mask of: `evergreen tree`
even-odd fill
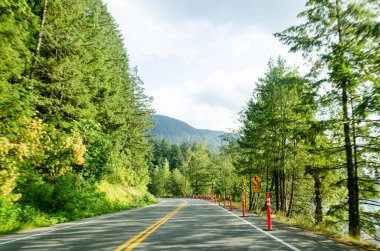
[[[342,111],[341,116],[346,159],[347,181],[349,212],[349,234],[355,238],[360,238],[360,227],[358,170],[355,163],[355,144],[354,131],[355,123],[350,115],[350,100],[358,87],[366,82],[370,85],[377,85],[373,82],[373,69],[378,68],[378,53],[370,53],[378,51],[375,47],[379,37],[377,16],[379,12],[379,2],[367,0],[357,1],[323,0],[309,0],[306,5],[308,9],[298,15],[306,19],[306,23],[291,27],[281,33],[276,34],[282,42],[291,46],[291,51],[302,51],[305,57],[311,58],[314,62],[314,70],[327,69],[327,78],[322,80],[331,82],[335,99],[339,102]]]
[[[270,61],[268,66],[269,68],[264,78],[259,79],[258,85],[253,98],[249,101],[247,106],[240,117],[243,124],[238,142],[248,159],[240,158],[240,166],[237,170],[248,179],[255,173],[268,180],[273,176],[273,184],[265,184],[268,192],[273,186],[276,210],[291,215],[296,199],[296,191],[301,188],[296,186],[296,179],[303,175],[305,166],[300,163],[307,155],[305,147],[305,140],[309,125],[312,120],[315,107],[312,90],[305,79],[299,76],[297,72],[286,67],[285,61],[280,58],[276,62]]]
[[[151,126],[150,118],[153,111],[149,108],[151,98],[144,94],[143,84],[136,69],[130,69],[127,56],[121,36],[116,24],[101,0],[66,1],[60,0],[22,1],[5,0],[0,3],[0,95],[0,142],[0,164],[2,169],[0,173],[0,222],[12,222],[12,224],[0,224],[0,232],[17,229],[25,209],[32,207],[45,213],[67,213],[71,219],[114,210],[130,203],[130,201],[112,201],[99,192],[117,186],[121,190],[134,189],[139,191],[140,196],[145,196],[148,179],[148,164],[146,158],[149,148],[146,135]],[[74,201],[81,201],[81,205],[77,205]],[[127,197],[134,197],[130,192]],[[86,210],[76,210],[81,207]]]

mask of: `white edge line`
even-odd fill
[[[112,213],[103,217],[96,217],[96,219],[94,219],[83,222],[78,223],[63,227],[55,229],[54,229],[40,233],[35,234],[7,241],[0,243],[0,246],[6,244],[22,240],[31,238],[37,236],[46,234],[52,232],[81,225],[85,224],[99,220],[110,217],[125,213],[139,210],[145,208],[149,207],[153,207],[160,203],[160,202],[154,204],[146,206],[123,211],[115,213]],[[67,224],[70,222],[64,222]],[[55,225],[51,226],[54,227],[54,226]]]
[[[272,235],[268,232],[263,230],[252,223],[246,220],[231,212],[226,209],[222,208],[220,209],[222,209],[239,219],[246,223],[246,224],[250,225],[261,232],[275,240],[286,246],[295,251],[301,251],[301,250],[286,242],[282,240],[277,237]],[[215,206],[217,206],[216,204]]]

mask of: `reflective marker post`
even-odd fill
[[[266,230],[272,230],[271,214],[270,201],[270,195],[268,191],[266,194],[266,205],[267,213],[268,225],[268,229]]]
[[[233,211],[232,198],[232,196],[230,192],[229,199],[229,210],[232,211]]]
[[[244,192],[242,192],[242,198],[241,196],[242,200],[242,217],[245,217],[246,216],[246,212],[245,199]]]

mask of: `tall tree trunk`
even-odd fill
[[[345,144],[347,172],[348,177],[347,182],[349,210],[349,232],[351,236],[357,239],[360,239],[360,225],[359,206],[358,185],[357,174],[353,162],[352,150],[348,112],[347,87],[345,82],[342,89],[343,112],[344,126],[344,132]]]
[[[281,211],[286,214],[286,204],[287,206],[286,197],[286,182],[285,169],[286,151],[285,146],[286,148],[286,138],[287,140],[286,134],[282,131],[281,134],[280,158],[281,170],[280,180],[281,192]],[[284,97],[282,84],[280,84],[280,114],[281,118],[280,125],[281,130],[282,130],[284,129],[285,125],[284,120],[286,120],[286,115],[284,112],[284,106],[286,106],[286,100],[284,104],[283,96]]]
[[[351,108],[352,128],[353,147],[353,151],[354,157],[353,162],[354,160],[355,175],[357,179],[358,176],[358,158],[357,147],[356,138],[357,140],[356,133],[356,123],[354,110],[353,99],[353,95],[352,93],[350,94]]]
[[[252,211],[253,207],[253,202],[252,187],[252,183],[250,179],[249,184],[249,211]]]
[[[291,189],[289,205],[288,210],[287,217],[291,217],[292,215],[294,200],[295,182],[295,175],[296,177],[295,170],[295,165],[293,164],[292,170],[292,174]],[[295,140],[293,143],[294,150],[293,153],[293,159],[294,163],[297,163],[297,156],[296,152],[297,144],[297,139],[295,139]]]
[[[36,47],[34,53],[34,57],[31,69],[31,73],[30,74],[31,78],[34,78],[35,71],[38,61],[38,59],[37,59],[40,53],[41,46],[42,42],[43,34],[46,21],[46,16],[47,10],[48,0],[44,0],[44,5],[43,10],[41,16],[41,21],[40,28],[37,39]]]
[[[285,173],[284,166],[281,171],[281,211],[285,213],[286,211],[286,207],[287,203],[286,198],[286,186]]]
[[[348,98],[349,78],[346,76],[339,76],[340,80],[340,84],[342,89],[342,102],[344,130],[344,135],[346,158],[347,176],[347,181],[349,212],[349,233],[352,238],[360,239],[360,224],[358,184],[357,174],[356,174],[354,165],[353,164],[353,157],[351,141],[351,137],[350,124],[348,112]],[[340,47],[343,43],[343,34],[341,26],[340,0],[336,0],[336,12],[337,16],[338,28],[339,39]],[[339,55],[338,56],[341,60],[342,68],[344,63],[343,61],[344,57],[343,52],[339,51]]]
[[[295,181],[294,183],[295,178],[294,167],[293,168],[292,175],[291,188],[289,204],[288,208],[287,217],[291,217],[293,208],[294,194],[294,185]]]
[[[315,217],[315,224],[319,224],[323,220],[322,201],[322,184],[320,179],[315,173],[314,178],[314,187],[315,199],[315,203],[316,205],[314,219]]]
[[[276,170],[274,170],[274,178],[275,184],[274,182],[275,187],[275,191],[276,203],[276,212],[278,211],[280,207],[278,206],[280,205],[279,202],[280,197],[279,194],[279,178],[278,171]]]

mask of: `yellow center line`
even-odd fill
[[[173,216],[184,207],[187,203],[187,201],[186,201],[177,208],[153,224],[143,231],[126,242],[115,250],[116,251],[120,251],[126,248],[128,248],[125,250],[131,250],[140,243],[158,228]]]
[[[171,217],[179,211],[178,208],[173,211],[155,223],[139,234],[127,242],[127,246],[130,245],[126,250],[132,250],[130,249],[135,243],[139,243],[149,235],[155,230],[162,224]],[[134,243],[132,242],[135,241]]]

